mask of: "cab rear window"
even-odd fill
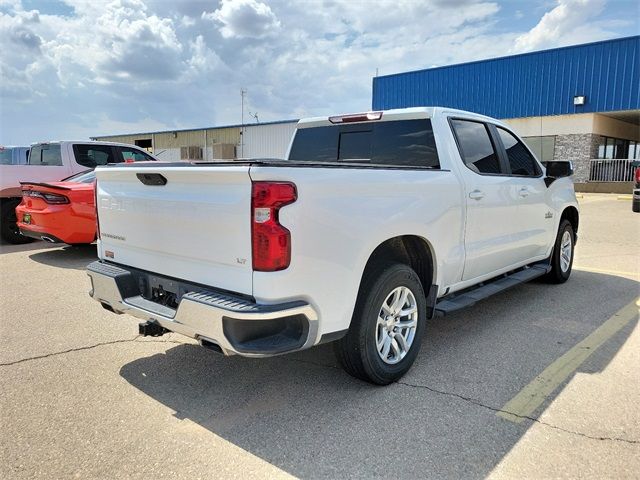
[[[61,166],[63,165],[61,153],[60,144],[45,144],[41,145],[36,145],[32,146],[28,162],[30,165],[49,166]]]
[[[418,119],[338,125],[297,129],[288,160],[325,163],[346,162],[385,166],[394,166],[440,168],[431,121],[427,119]]]

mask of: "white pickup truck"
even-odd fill
[[[348,373],[375,384],[389,384],[409,370],[420,348],[425,322],[434,315],[453,312],[519,283],[543,276],[555,284],[566,281],[570,275],[578,225],[578,211],[569,162],[551,162],[542,166],[527,147],[504,123],[473,113],[436,107],[394,110],[300,120],[286,160],[260,159],[226,163],[132,164],[97,168],[99,260],[87,266],[92,285],[91,296],[111,312],[131,314],[145,321],[138,326],[142,335],[161,335],[170,330],[197,339],[202,345],[227,355],[266,356],[305,349],[324,342],[334,341],[337,357]]]

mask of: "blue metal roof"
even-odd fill
[[[640,36],[629,37],[461,64],[377,77],[373,78],[373,110],[419,106],[443,106],[471,111],[498,118],[507,118],[640,109]],[[586,95],[586,103],[582,106],[573,105],[573,96]]]

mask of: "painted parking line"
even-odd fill
[[[501,411],[497,413],[498,416],[518,424],[533,414],[551,393],[573,373],[593,352],[633,320],[639,319],[640,297],[621,309],[588,336],[559,358],[550,365],[514,397],[502,407]]]

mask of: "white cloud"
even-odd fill
[[[528,32],[513,25],[516,14],[513,4],[479,0],[379,0],[375,2],[351,0],[222,0],[219,6],[209,0],[170,2],[163,0],[115,0],[105,4],[91,0],[62,0],[72,8],[59,15],[25,10],[19,0],[0,0],[0,99],[0,143],[25,143],[44,138],[66,138],[144,130],[184,128],[240,122],[240,87],[248,88],[249,111],[258,113],[262,121],[365,110],[371,107],[371,80],[378,67],[380,75],[499,56],[511,53],[619,36],[639,25],[630,21],[623,7],[618,17],[610,14],[612,3],[599,15],[604,0],[562,0],[538,14],[539,23]],[[521,1],[517,7],[529,16],[538,8]]]
[[[605,31],[598,35],[593,30],[593,26],[588,24],[588,20],[598,16],[605,6],[605,0],[558,0],[557,6],[550,11],[544,14],[540,21],[533,29],[517,38],[514,47],[514,52],[523,52],[573,43],[578,43],[585,38],[596,40],[606,35]]]
[[[220,8],[211,13],[203,13],[202,18],[215,21],[221,25],[220,32],[224,38],[263,38],[279,29],[281,25],[279,20],[267,4],[254,0],[222,0]]]
[[[103,7],[95,3],[80,1],[73,4],[77,11],[84,12],[81,16],[68,19],[57,19],[62,30],[47,46],[49,57],[57,69],[62,82],[68,83],[70,75],[72,80],[75,73],[82,76],[89,72],[94,82],[101,84],[129,80],[143,81],[161,78],[174,78],[179,75],[182,46],[176,35],[172,19],[161,18],[154,14],[148,14],[146,5],[140,0],[115,0]],[[78,72],[73,66],[82,67]]]

